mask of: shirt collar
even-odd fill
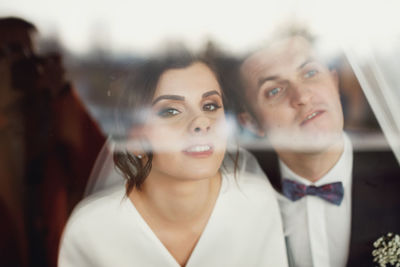
[[[351,142],[349,138],[346,133],[343,133],[344,143],[344,149],[341,156],[337,162],[330,171],[317,181],[313,183],[303,177],[300,176],[293,172],[283,161],[279,160],[279,164],[281,172],[281,177],[287,179],[293,180],[302,183],[306,185],[312,185],[318,186],[329,183],[338,182],[342,182],[345,188],[351,182],[351,178],[353,158],[353,150]]]

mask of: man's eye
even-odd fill
[[[317,74],[317,70],[311,70],[307,72],[304,76],[306,78],[310,78],[316,75]]]
[[[278,93],[282,91],[282,88],[280,87],[276,87],[272,89],[266,92],[268,93],[266,94],[267,98],[269,98],[273,97],[278,94]]]
[[[206,111],[215,111],[219,109],[220,107],[221,109],[221,106],[215,103],[207,103],[209,104],[206,104],[203,106],[203,110]]]
[[[181,113],[179,110],[172,108],[165,108],[167,109],[163,109],[158,112],[157,115],[163,118],[165,118],[172,117]]]

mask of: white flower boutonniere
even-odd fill
[[[373,244],[375,248],[372,252],[372,256],[374,257],[373,261],[378,264],[379,267],[386,267],[391,266],[400,267],[400,236],[396,234],[395,236],[393,233],[389,233],[386,235],[381,237],[377,240]]]

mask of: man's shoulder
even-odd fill
[[[389,149],[385,150],[362,150],[353,152],[353,176],[361,176],[367,179],[372,180],[370,179],[376,180],[376,183],[386,183],[390,181],[400,183],[400,165],[395,156],[393,152]]]
[[[277,154],[272,148],[270,149],[257,149],[249,150],[249,152],[252,156],[259,166],[260,169],[268,178],[275,190],[280,191],[281,189],[281,176],[279,164],[279,159]]]
[[[393,227],[399,231],[400,219],[398,211],[400,208],[400,199],[398,196],[398,191],[400,187],[400,166],[393,153],[389,150],[382,150],[380,151],[355,151],[354,155],[352,191],[353,207],[353,215],[357,214],[357,217],[363,218],[361,222],[368,218],[380,218],[379,220],[369,223],[371,229],[379,229],[385,225],[391,225],[387,231],[394,231]],[[382,218],[388,218],[390,221],[382,220]],[[359,225],[366,222],[355,223]],[[393,222],[396,226],[392,226]]]
[[[371,253],[374,248],[373,244],[379,237],[391,232],[396,233],[400,233],[400,218],[399,214],[400,204],[400,199],[398,196],[398,191],[400,187],[400,166],[391,150],[362,150],[353,152],[354,158],[353,162],[352,205],[352,238],[350,249],[350,253],[348,266],[360,265],[364,262],[372,263],[372,258]]]

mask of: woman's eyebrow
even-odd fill
[[[209,91],[203,94],[202,97],[203,98],[205,98],[212,95],[216,95],[215,94],[220,96],[221,98],[221,95],[218,91],[214,90],[210,91]]]
[[[152,105],[154,105],[161,100],[167,99],[170,100],[174,100],[183,101],[186,99],[182,96],[178,95],[162,95],[158,97],[154,100],[153,99]]]
[[[162,95],[153,100],[152,105],[154,105],[158,102],[165,99],[170,100],[184,101],[185,99],[185,97],[178,95]],[[216,95],[214,94],[221,96],[219,92],[215,90],[214,90],[207,92],[203,94],[202,93],[202,98],[205,98],[212,95]]]

